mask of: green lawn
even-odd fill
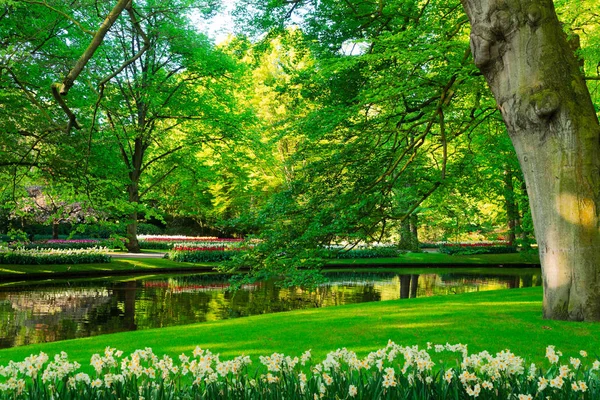
[[[329,265],[350,264],[360,264],[367,265],[371,264],[404,265],[421,265],[426,266],[445,265],[449,266],[464,265],[476,265],[480,264],[501,265],[521,264],[526,265],[539,265],[539,255],[535,253],[488,254],[470,255],[450,255],[439,253],[407,253],[399,257],[391,258],[357,259],[358,260],[347,259],[333,260],[328,263]]]
[[[129,352],[138,348],[151,347],[158,354],[166,353],[174,357],[183,352],[190,353],[196,345],[220,354],[223,360],[243,353],[252,356],[256,365],[258,361],[257,356],[280,352],[289,355],[300,355],[304,350],[311,349],[316,360],[320,360],[326,353],[341,347],[346,347],[362,355],[384,346],[389,339],[403,345],[424,345],[429,341],[436,343],[466,343],[472,352],[484,350],[495,352],[507,348],[530,361],[539,362],[543,360],[546,345],[555,345],[567,355],[574,355],[581,349],[586,349],[592,356],[600,354],[600,324],[542,320],[541,312],[542,288],[504,290],[436,297],[400,300],[288,312],[168,328],[113,334],[89,338],[0,350],[0,366],[41,350],[51,355],[63,350],[84,365],[88,365],[92,354],[110,346]]]
[[[67,275],[71,276],[82,275],[104,275],[112,273],[124,273],[128,272],[143,273],[194,270],[211,270],[219,264],[213,262],[201,263],[188,263],[174,262],[166,259],[154,258],[142,258],[118,259],[114,258],[111,263],[90,264],[40,265],[0,265],[0,279],[43,279]],[[437,266],[498,265],[535,265],[540,263],[537,255],[515,254],[499,254],[464,256],[456,255],[452,256],[438,253],[409,253],[397,258],[392,258],[337,260],[329,261],[328,266],[333,268],[345,266],[345,267],[357,265],[366,266],[429,266],[433,267]]]
[[[72,275],[104,275],[112,273],[118,273],[133,272],[137,273],[146,272],[154,272],[176,270],[182,270],[199,269],[212,270],[216,264],[214,263],[197,263],[195,264],[174,262],[170,260],[157,258],[145,258],[113,259],[111,263],[83,264],[43,265],[0,265],[0,278],[5,279],[9,278],[12,279],[26,278],[33,276],[37,278],[59,276],[67,274]]]

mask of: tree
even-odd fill
[[[46,176],[64,177],[82,184],[76,186],[91,197],[104,197],[103,207],[111,210],[115,218],[121,219],[126,213],[129,251],[139,251],[136,235],[138,213],[144,209],[143,200],[188,158],[194,158],[196,149],[209,142],[224,140],[242,132],[245,112],[237,107],[232,93],[235,87],[236,69],[234,62],[197,31],[189,16],[194,10],[208,15],[216,9],[216,2],[197,0],[144,1],[117,1],[112,5],[82,0],[68,5],[58,1],[2,2],[3,12],[0,16],[4,23],[0,30],[3,46],[0,62],[0,83],[4,88],[2,96],[8,106],[0,108],[1,123],[9,134],[8,140],[3,141],[0,152],[4,156],[0,166],[13,168],[13,175],[31,173],[28,168],[41,169]],[[14,119],[24,109],[32,111],[24,119]],[[125,187],[126,200],[120,203],[123,193],[114,193]]]
[[[397,234],[403,222],[412,222],[414,229],[419,205],[446,183],[448,157],[452,149],[452,142],[464,134],[468,134],[496,110],[481,106],[474,83],[480,80],[468,59],[468,47],[463,29],[466,19],[454,1],[414,2],[393,1],[380,8],[380,2],[300,1],[279,6],[287,9],[282,15],[289,15],[295,9],[301,9],[301,25],[305,44],[316,59],[313,75],[297,73],[292,82],[302,88],[301,95],[313,105],[309,113],[293,125],[302,138],[292,159],[297,162],[293,181],[275,197],[261,216],[263,233],[280,257],[270,257],[282,262],[289,256],[295,264],[293,253],[344,240],[354,245],[361,241],[389,240]],[[272,4],[253,2],[253,8],[263,10],[266,22],[279,12]],[[276,28],[270,35],[280,34]],[[309,257],[307,252],[300,259]]]
[[[118,150],[121,164],[127,172],[126,186],[128,215],[127,234],[129,251],[139,252],[137,237],[137,220],[144,197],[174,171],[184,159],[179,153],[186,152],[191,159],[200,146],[209,142],[227,140],[241,132],[243,112],[238,111],[231,93],[235,87],[235,66],[229,57],[215,49],[205,36],[196,32],[185,14],[180,11],[188,6],[188,1],[171,0],[170,2],[146,2],[131,18],[133,22],[117,20],[112,31],[104,38],[104,45],[90,62],[92,68],[102,74],[93,80],[100,82],[95,110],[96,120],[92,122],[101,135],[107,137],[106,141]]]
[[[544,317],[555,319],[586,320],[600,320],[600,269],[598,263],[600,243],[600,125],[577,58],[561,26],[551,0],[511,1],[497,1],[461,0],[471,23],[471,46],[475,63],[485,76],[502,114],[519,159],[527,184],[543,272],[544,286]]]

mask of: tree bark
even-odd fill
[[[519,224],[519,218],[518,207],[516,203],[513,181],[514,174],[509,165],[505,167],[503,180],[504,186],[504,191],[505,209],[507,218],[508,232],[507,240],[511,246],[515,245],[517,228]]]
[[[412,215],[405,219],[401,222],[400,231],[400,241],[398,245],[400,249],[416,252],[419,251],[418,233],[418,229],[417,225],[418,221],[418,217],[416,214],[412,214]]]
[[[129,252],[134,253],[138,253],[141,251],[137,237],[138,215],[137,208],[140,202],[139,184],[142,171],[142,164],[146,148],[141,137],[135,138],[131,163],[131,170],[129,174],[130,181],[127,187],[128,196],[128,200],[133,209],[129,216],[129,221],[127,225],[127,236],[128,242],[126,246]]]
[[[52,239],[54,240],[58,240],[59,238],[59,223],[56,221],[52,221]]]
[[[556,15],[552,0],[461,0],[471,23],[471,46],[475,63],[485,76],[500,109],[520,162],[526,181],[541,261],[544,286],[544,317],[555,319],[584,320],[600,320],[600,236],[599,223],[600,187],[600,126],[576,57],[569,45]]]

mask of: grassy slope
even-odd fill
[[[43,350],[51,355],[63,350],[84,365],[89,365],[90,356],[110,345],[128,352],[138,348],[152,347],[156,354],[166,353],[175,356],[185,351],[188,355],[197,344],[221,355],[224,360],[243,353],[252,356],[256,366],[257,356],[278,352],[298,356],[303,350],[312,349],[315,360],[321,360],[326,353],[340,347],[346,347],[362,355],[384,346],[389,338],[401,345],[424,344],[429,341],[436,343],[467,343],[472,352],[484,350],[497,351],[507,348],[530,361],[542,361],[546,346],[552,344],[567,355],[574,355],[581,349],[589,350],[591,356],[600,354],[600,324],[553,321],[543,320],[541,316],[542,289],[538,287],[514,290],[504,290],[448,296],[358,304],[328,308],[297,311],[176,327],[115,334],[89,338],[0,350],[0,365]]]
[[[183,270],[193,268],[205,268],[209,270],[215,267],[218,263],[181,263],[163,259],[147,258],[134,259],[113,259],[112,263],[100,264],[30,265],[0,265],[0,278],[11,279],[27,278],[27,275],[35,274],[39,278],[45,276],[50,277],[67,273],[71,275],[80,274],[95,274],[95,275],[129,271],[136,272],[152,272],[158,269],[176,269]],[[482,264],[507,265],[514,264],[535,264],[540,262],[537,256],[518,254],[502,254],[463,256],[452,256],[436,253],[410,253],[397,258],[342,260],[334,260],[327,264],[333,267],[340,265],[409,265],[438,266],[443,265],[447,266],[461,264],[477,265]]]

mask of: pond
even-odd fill
[[[122,331],[163,327],[309,308],[427,296],[448,295],[467,292],[525,287],[541,285],[540,269],[528,269],[510,272],[496,269],[461,270],[453,269],[440,270],[422,269],[422,270],[373,272],[338,272],[326,273],[328,281],[313,291],[296,288],[280,288],[272,280],[246,286],[235,293],[227,291],[227,276],[214,274],[158,275],[147,277],[123,277],[5,285],[0,287],[0,348],[98,335]]]

